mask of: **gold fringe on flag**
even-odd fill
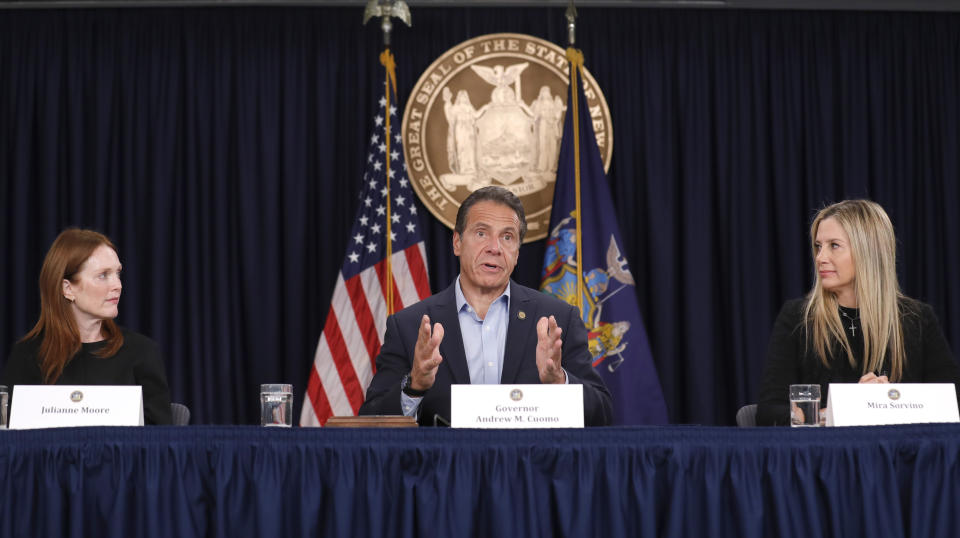
[[[385,145],[386,159],[386,252],[384,286],[387,291],[386,301],[387,305],[387,315],[392,315],[394,311],[394,295],[392,269],[392,243],[390,186],[391,180],[391,161],[390,152],[391,136],[390,109],[391,89],[396,92],[395,60],[389,48],[385,48],[380,57],[380,62],[385,68],[385,113],[386,121],[385,128],[386,138]]]
[[[576,303],[582,319],[584,312],[583,298],[584,292],[584,282],[582,252],[581,192],[580,142],[579,137],[579,114],[578,105],[579,83],[578,76],[581,72],[584,61],[582,52],[569,46],[566,51],[566,56],[570,64],[571,101],[573,126],[575,190],[576,255],[578,276],[577,281],[577,292]]]

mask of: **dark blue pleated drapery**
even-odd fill
[[[154,337],[164,351],[174,399],[188,404],[199,423],[255,423],[259,382],[293,382],[299,403],[343,255],[361,176],[373,95],[381,89],[379,29],[361,27],[359,8],[248,8],[0,11],[0,344],[5,350],[34,324],[38,311],[36,280],[44,252],[60,229],[71,224],[97,228],[115,239],[126,271],[120,323]],[[813,211],[827,201],[867,195],[886,206],[898,231],[901,281],[905,292],[932,303],[953,346],[960,345],[960,267],[958,167],[960,16],[950,13],[789,12],[581,8],[577,42],[607,98],[614,116],[614,154],[609,181],[672,422],[730,424],[739,405],[755,400],[769,330],[781,301],[804,293],[812,274],[806,230]],[[564,44],[563,9],[414,9],[414,28],[397,26],[394,38],[402,103],[421,72],[450,46],[488,32],[523,32]],[[432,289],[445,287],[457,272],[448,231],[424,212]],[[516,276],[521,283],[537,285],[543,244],[524,246]]]
[[[221,537],[248,536],[630,536],[712,536],[765,537],[892,536],[953,537],[960,525],[955,499],[960,498],[960,425],[823,429],[750,429],[681,427],[533,431],[276,429],[223,426],[83,429],[5,432],[0,439],[0,536],[198,536]]]

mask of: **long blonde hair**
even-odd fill
[[[814,260],[817,256],[816,237],[820,223],[829,217],[835,219],[848,235],[855,274],[854,284],[864,344],[861,373],[879,372],[886,356],[890,363],[889,379],[895,383],[902,377],[905,359],[899,304],[902,297],[896,274],[896,241],[891,221],[881,206],[869,200],[846,200],[829,206],[819,211],[812,223],[810,233]],[[829,366],[829,351],[837,344],[846,354],[849,362],[855,370],[857,365],[838,310],[838,302],[835,294],[824,289],[814,261],[815,276],[815,283],[807,298],[804,320],[808,340],[824,364]]]

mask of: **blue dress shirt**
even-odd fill
[[[509,315],[510,286],[509,282],[504,292],[491,303],[484,318],[480,318],[464,297],[458,276],[456,283],[455,292],[458,317],[471,384],[499,384],[502,372]],[[423,398],[409,396],[401,391],[401,407],[405,416],[414,416]]]

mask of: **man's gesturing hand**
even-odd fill
[[[558,326],[554,315],[548,318],[542,316],[537,323],[537,333],[538,341],[536,349],[536,362],[541,382],[545,384],[561,384],[566,382],[566,375],[561,366],[561,357],[562,343],[561,336],[562,330]]]
[[[410,385],[413,389],[423,391],[428,390],[434,383],[437,370],[442,360],[438,349],[444,334],[444,329],[440,323],[436,323],[431,327],[429,316],[423,315],[415,349],[412,370],[410,374]]]

